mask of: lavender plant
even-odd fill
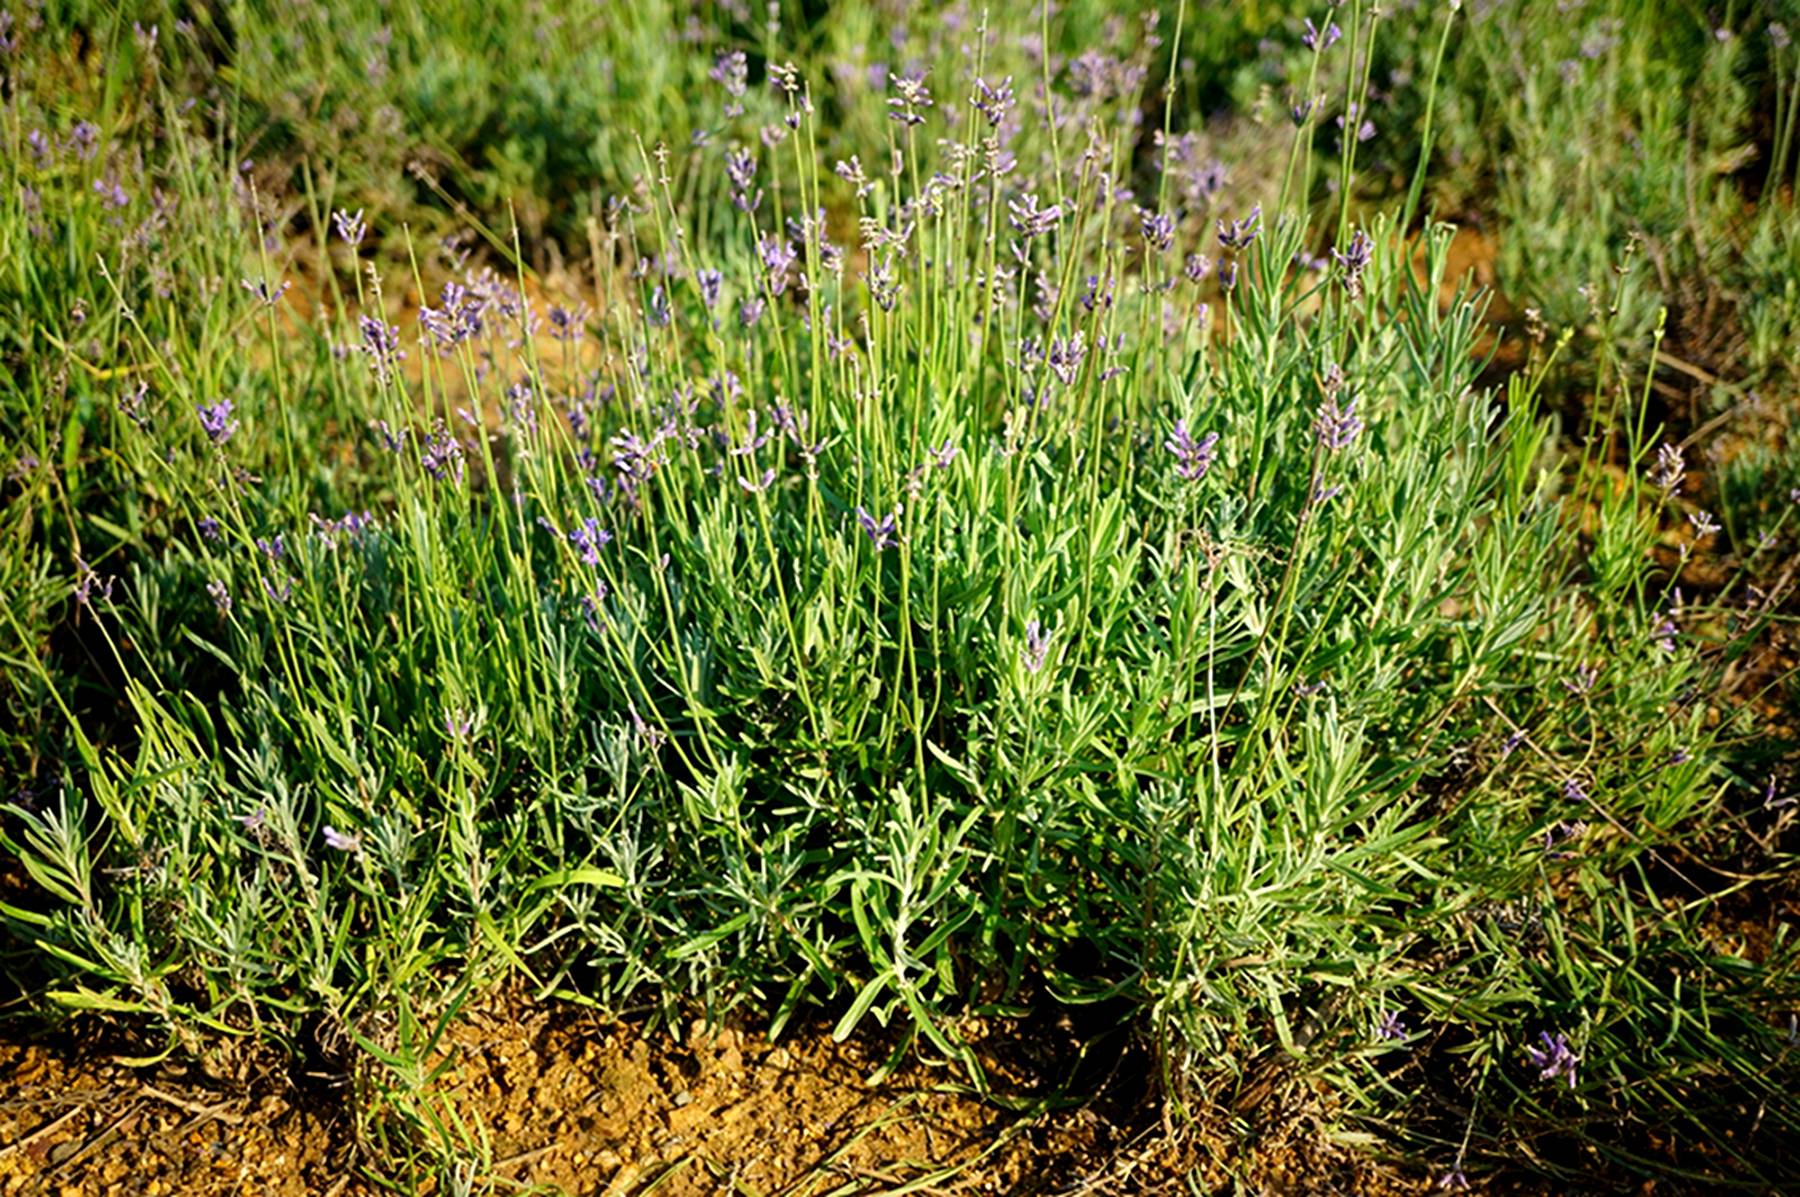
[[[1228,184],[1207,125],[1176,126],[1188,13],[1086,29],[1083,8],[1010,27],[952,8],[949,31],[818,61],[784,36],[702,29],[658,67],[693,93],[674,115],[624,94],[643,137],[600,150],[617,188],[584,210],[585,264],[555,301],[525,251],[553,219],[436,247],[374,208],[348,210],[356,139],[307,149],[297,174],[261,173],[248,143],[306,130],[296,113],[248,129],[185,102],[209,77],[206,28],[114,40],[127,100],[56,90],[53,47],[27,45],[33,74],[8,76],[4,311],[22,314],[0,385],[6,442],[7,702],[26,720],[6,759],[27,780],[0,829],[33,894],[0,906],[38,1003],[137,1017],[171,1036],[340,1029],[400,1129],[370,1131],[391,1155],[480,1156],[434,1098],[429,1058],[467,992],[505,977],[613,1011],[736,1013],[781,1030],[805,1016],[979,1067],[958,1029],[962,1014],[1125,1000],[1175,1111],[1265,1066],[1321,1078],[1355,1118],[1459,1177],[1506,1159],[1522,1136],[1594,1143],[1624,1169],[1657,1169],[1638,1142],[1597,1130],[1608,1113],[1732,1146],[1723,1170],[1766,1183],[1799,1119],[1780,1015],[1800,1001],[1790,942],[1750,960],[1708,946],[1721,849],[1749,826],[1731,800],[1756,712],[1718,700],[1728,673],[1776,613],[1683,597],[1657,543],[1687,523],[1684,457],[1659,437],[1642,387],[1595,407],[1587,444],[1567,446],[1541,402],[1553,359],[1481,386],[1484,299],[1446,280],[1451,229],[1402,223],[1357,198],[1379,15],[1353,2],[1284,29],[1300,99],[1278,155]],[[413,31],[413,87],[445,69]],[[855,5],[836,38],[867,35],[877,14]],[[266,73],[328,40],[267,48]],[[1575,1176],[1581,1160],[1539,1153],[1537,1167]],[[503,193],[518,179],[503,160],[480,183]],[[660,38],[673,12],[623,33]],[[320,30],[364,18],[317,8]],[[1756,868],[1789,875],[1778,846]]]

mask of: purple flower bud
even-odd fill
[[[1581,1059],[1571,1049],[1565,1034],[1560,1032],[1553,1036],[1547,1031],[1540,1031],[1538,1047],[1527,1046],[1525,1052],[1532,1066],[1539,1069],[1539,1080],[1546,1081],[1561,1077],[1565,1078],[1569,1088],[1574,1089],[1577,1084],[1577,1067]]]
[[[1047,638],[1042,633],[1040,622],[1034,618],[1026,623],[1024,643],[1021,650],[1021,662],[1027,672],[1035,674],[1041,671],[1046,661],[1049,645]]]
[[[1321,33],[1309,18],[1305,20],[1305,32],[1300,39],[1303,46],[1309,50],[1320,52],[1330,49],[1342,36],[1342,29],[1334,22],[1328,22],[1326,29]]]
[[[1054,228],[1062,214],[1059,205],[1053,204],[1047,208],[1039,208],[1036,193],[1027,193],[1018,199],[1009,201],[1008,208],[1011,227],[1027,240],[1046,235]]]
[[[1184,420],[1178,419],[1164,446],[1176,459],[1175,473],[1184,480],[1195,481],[1203,477],[1214,460],[1219,435],[1215,430],[1196,442]]]
[[[1402,1015],[1397,1011],[1389,1010],[1382,1013],[1377,1020],[1374,1031],[1376,1038],[1386,1041],[1395,1042],[1403,1040],[1408,1033]]]
[[[393,366],[405,357],[405,353],[399,347],[399,332],[397,326],[389,325],[377,318],[364,314],[359,319],[362,337],[361,351],[369,357],[371,370],[379,382],[385,383],[390,377]]]
[[[233,436],[239,426],[237,421],[232,418],[233,405],[231,399],[225,398],[212,405],[197,405],[196,410],[204,430],[214,445],[223,445]]]
[[[323,837],[328,847],[334,850],[351,854],[360,853],[362,847],[360,835],[342,833],[327,823],[323,829]]]
[[[1372,261],[1372,243],[1363,230],[1358,229],[1344,250],[1332,249],[1331,256],[1344,271],[1346,288],[1353,299],[1360,296],[1362,275]]]
[[[708,74],[710,79],[723,86],[728,96],[735,100],[745,96],[747,89],[747,58],[743,50],[720,52]]]
[[[1222,220],[1216,221],[1218,237],[1221,246],[1228,249],[1246,249],[1252,244],[1260,231],[1260,204],[1257,204],[1247,217],[1227,223]]]
[[[1680,446],[1664,443],[1658,447],[1655,460],[1645,476],[1649,482],[1664,492],[1665,497],[1673,494],[1680,486],[1685,476],[1685,466]]]
[[[344,242],[352,247],[360,246],[366,232],[363,210],[359,209],[353,214],[341,209],[334,212],[332,217],[335,229],[338,235]]]
[[[242,287],[266,306],[271,307],[291,288],[291,281],[283,280],[278,287],[272,289],[266,281],[245,279],[241,281]]]
[[[91,609],[92,599],[97,594],[103,601],[111,599],[114,579],[101,577],[83,559],[76,557],[77,579],[73,594],[79,606]]]
[[[222,580],[214,580],[208,582],[206,589],[213,600],[218,614],[222,618],[228,616],[232,608],[232,600],[226,583]]]
[[[1356,399],[1353,397],[1340,408],[1335,394],[1327,397],[1319,412],[1314,426],[1320,443],[1327,451],[1335,453],[1346,448],[1355,441],[1365,426],[1361,419],[1355,414]]]
[[[579,553],[582,562],[590,566],[597,566],[600,562],[599,550],[612,540],[612,533],[600,528],[597,518],[589,517],[583,520],[582,525],[572,530],[568,535],[572,544]]]
[[[895,544],[897,539],[897,522],[902,510],[898,505],[887,515],[878,521],[863,507],[859,505],[856,509],[857,520],[878,553]]]
[[[1159,253],[1166,253],[1172,246],[1175,229],[1174,219],[1166,214],[1143,210],[1140,214],[1140,226],[1143,237],[1147,244]]]

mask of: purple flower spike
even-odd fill
[[[341,209],[334,212],[332,218],[335,229],[340,238],[351,247],[359,246],[364,238],[367,228],[362,208],[353,214]]]
[[[991,86],[981,79],[976,80],[977,93],[970,101],[978,109],[991,128],[997,128],[1014,105],[1015,101],[1012,77],[1008,76],[998,86]]]
[[[1147,245],[1159,253],[1166,253],[1172,247],[1175,231],[1175,223],[1172,217],[1164,213],[1158,213],[1145,210],[1140,215],[1141,232]]]
[[[1021,661],[1027,671],[1034,674],[1041,671],[1045,663],[1049,646],[1048,639],[1043,635],[1039,620],[1033,619],[1026,624],[1024,645],[1021,650]]]
[[[265,306],[273,307],[291,287],[291,281],[284,280],[277,286],[272,288],[267,281],[243,279],[240,285]]]
[[[878,521],[863,507],[859,505],[856,510],[857,519],[878,553],[897,542],[897,521],[902,509],[898,505],[887,515]]]
[[[1217,221],[1218,239],[1223,248],[1241,250],[1249,247],[1254,241],[1260,231],[1260,205],[1256,205],[1247,217],[1227,223],[1222,220]]]
[[[1331,256],[1344,271],[1346,289],[1353,298],[1360,297],[1363,274],[1371,263],[1373,244],[1364,232],[1358,229],[1344,250],[1332,249]]]
[[[1039,208],[1036,193],[1027,193],[1020,198],[1009,202],[1008,206],[1010,226],[1021,236],[1027,240],[1046,235],[1055,227],[1062,214],[1060,205],[1053,204],[1046,208]]]
[[[1565,1034],[1560,1032],[1553,1036],[1547,1030],[1539,1033],[1539,1046],[1524,1049],[1533,1067],[1539,1068],[1539,1080],[1544,1081],[1552,1080],[1560,1076],[1565,1079],[1569,1088],[1574,1089],[1577,1083],[1577,1067],[1581,1058],[1572,1051]]]
[[[1177,420],[1164,446],[1177,460],[1175,471],[1178,477],[1191,481],[1198,480],[1206,474],[1215,457],[1215,449],[1219,436],[1217,432],[1210,432],[1197,441],[1186,426],[1185,420]]]
[[[222,399],[212,405],[197,405],[196,410],[204,430],[213,444],[222,445],[231,438],[239,426],[237,421],[232,418],[233,403],[228,399]]]
[[[1665,496],[1673,494],[1680,486],[1686,473],[1681,449],[1677,446],[1665,443],[1658,448],[1654,462],[1647,472],[1647,480],[1654,486],[1663,491]]]
[[[1312,20],[1309,18],[1305,20],[1305,31],[1300,40],[1305,49],[1321,52],[1328,50],[1342,37],[1342,29],[1334,22],[1328,22],[1326,29],[1322,32],[1316,28]]]
[[[97,594],[103,601],[111,598],[114,578],[103,578],[82,559],[76,558],[78,580],[73,594],[81,607],[91,607],[93,597]]]
[[[600,528],[597,519],[590,517],[584,520],[582,525],[570,531],[569,538],[572,544],[580,554],[582,562],[590,566],[597,566],[600,562],[599,550],[612,540],[612,533]]]
[[[1353,443],[1364,428],[1364,423],[1355,413],[1355,397],[1340,407],[1334,395],[1322,405],[1315,427],[1321,445],[1331,452],[1339,452]]]

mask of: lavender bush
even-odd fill
[[[578,202],[555,161],[515,174],[534,127],[454,191],[428,169],[425,202],[478,229],[474,239],[412,231],[385,164],[355,133],[315,143],[299,106],[241,127],[236,106],[294,58],[371,96],[405,79],[421,112],[448,63],[413,29],[406,51],[347,10],[305,8],[305,36],[260,40],[241,82],[211,72],[216,29],[150,20],[90,50],[116,88],[71,84],[44,15],[9,26],[1,308],[10,315],[3,413],[7,765],[21,780],[1,828],[31,892],[0,907],[35,1004],[131,1016],[182,1045],[211,1032],[341,1035],[388,1149],[370,1167],[435,1158],[443,1176],[479,1174],[480,1143],[438,1116],[428,1058],[466,993],[507,977],[615,1012],[739,1014],[780,1030],[806,1016],[977,1066],[960,1015],[1122,999],[1175,1114],[1266,1066],[1322,1080],[1352,1121],[1457,1178],[1505,1163],[1529,1137],[1539,1170],[1663,1169],[1642,1143],[1666,1130],[1715,1146],[1719,1173],[1769,1184],[1799,1119],[1786,1017],[1800,1002],[1791,942],[1749,959],[1708,939],[1733,877],[1792,877],[1779,792],[1748,814],[1739,802],[1757,708],[1724,698],[1739,663],[1781,617],[1778,598],[1682,592],[1679,570],[1715,555],[1641,380],[1596,393],[1579,442],[1546,410],[1547,350],[1495,388],[1482,384],[1485,298],[1446,279],[1451,228],[1426,220],[1432,133],[1389,203],[1361,173],[1380,143],[1374,9],[1351,3],[1264,30],[1293,101],[1270,113],[1200,120],[1192,56],[1244,41],[1215,15],[919,14],[923,42],[858,5],[806,55],[781,12],[644,11],[616,37],[653,42],[683,98],[669,111],[615,67],[597,93],[636,123],[628,147],[611,119]],[[581,62],[575,32],[544,29],[544,62]],[[521,181],[540,212],[499,223]],[[1438,63],[1458,14],[1433,13]],[[1255,141],[1230,169],[1215,149]]]

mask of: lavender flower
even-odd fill
[[[873,189],[873,185],[867,177],[858,156],[853,154],[848,161],[839,160],[834,167],[834,174],[855,186],[856,199],[862,199]]]
[[[1522,730],[1514,729],[1502,743],[1500,754],[1502,759],[1508,757],[1524,742],[1525,734]]]
[[[778,296],[784,292],[788,284],[788,275],[798,259],[789,241],[773,236],[765,236],[759,244],[759,253],[772,293]]]
[[[266,280],[258,280],[242,279],[240,285],[266,307],[273,307],[291,287],[291,281],[283,280],[278,287],[271,288]]]
[[[144,402],[148,392],[148,384],[141,380],[132,387],[122,392],[117,401],[122,413],[141,429],[147,426],[148,416],[144,409]]]
[[[1085,335],[1077,329],[1068,339],[1052,339],[1046,361],[1050,369],[1064,386],[1072,386],[1087,353]]]
[[[1302,44],[1306,49],[1321,53],[1331,48],[1342,36],[1342,29],[1334,22],[1328,22],[1326,29],[1321,33],[1309,17],[1305,22],[1305,32],[1300,39]]]
[[[738,102],[747,92],[747,57],[742,50],[720,53],[708,74],[713,81],[723,86],[729,98],[724,110],[727,116],[741,115],[743,111],[742,105]]]
[[[1460,1166],[1453,1168],[1439,1179],[1437,1188],[1442,1191],[1467,1191],[1470,1187],[1469,1181]]]
[[[371,369],[378,381],[384,384],[390,377],[394,365],[405,357],[405,353],[399,347],[399,329],[365,313],[359,320],[362,337],[361,351],[368,356]]]
[[[114,579],[101,577],[85,560],[76,557],[77,579],[73,594],[79,606],[91,609],[93,597],[97,594],[102,601],[111,600]]]
[[[1175,225],[1173,218],[1166,214],[1152,212],[1146,209],[1140,212],[1140,228],[1146,244],[1160,253],[1166,253],[1173,244]]]
[[[444,725],[448,738],[454,741],[462,741],[468,739],[474,728],[474,717],[463,711],[446,711],[444,715]]]
[[[940,447],[934,448],[927,446],[927,453],[933,466],[940,471],[948,469],[960,451],[950,439],[946,439]]]
[[[1223,248],[1240,250],[1247,248],[1253,243],[1260,231],[1260,205],[1256,205],[1245,219],[1231,221],[1228,225],[1223,219],[1216,221],[1219,242]]]
[[[1572,1051],[1565,1034],[1560,1032],[1553,1036],[1547,1031],[1540,1031],[1538,1047],[1527,1046],[1525,1052],[1532,1065],[1539,1069],[1539,1079],[1545,1081],[1561,1076],[1565,1078],[1569,1089],[1575,1089],[1577,1082],[1577,1066],[1581,1058]]]
[[[1353,299],[1361,296],[1361,277],[1372,260],[1372,243],[1363,230],[1358,229],[1344,250],[1332,249],[1331,256],[1344,271],[1346,288]]]
[[[1563,681],[1564,688],[1574,695],[1584,695],[1591,692],[1597,680],[1599,672],[1598,668],[1586,663],[1580,663],[1571,677]]]
[[[216,518],[209,516],[204,516],[197,523],[198,529],[205,539],[212,542],[218,542],[221,538],[221,525]]]
[[[420,464],[435,479],[441,481],[449,477],[460,485],[464,471],[464,462],[462,446],[440,419],[433,429],[421,451]]]
[[[351,854],[361,853],[362,846],[360,834],[345,834],[328,824],[323,827],[323,837],[328,847],[334,850]]]
[[[580,341],[584,335],[586,322],[590,313],[586,304],[577,302],[572,308],[558,304],[551,306],[547,313],[551,328],[551,337],[558,342],[571,343]]]
[[[208,582],[206,589],[213,600],[218,614],[222,618],[228,616],[232,609],[232,600],[226,583],[222,580],[215,579]]]
[[[981,79],[976,80],[977,93],[970,101],[983,116],[991,128],[998,128],[1014,105],[1015,99],[1012,83],[1012,77],[1008,76],[997,86],[991,86]]]
[[[923,124],[925,119],[921,109],[933,106],[933,101],[925,84],[925,73],[921,71],[914,74],[895,77],[892,81],[896,89],[900,94],[887,100],[890,118],[910,127]]]
[[[597,566],[600,562],[599,550],[612,540],[612,533],[600,528],[597,518],[587,517],[579,527],[572,529],[568,535],[571,543],[579,553],[582,561],[589,566]]]
[[[1721,526],[1709,511],[1700,510],[1688,515],[1688,521],[1693,527],[1696,540],[1704,539],[1717,533],[1721,530]]]
[[[92,124],[84,120],[76,123],[71,130],[71,143],[76,150],[79,157],[84,160],[92,158],[96,150],[98,142],[98,129]]]
[[[212,405],[197,405],[196,410],[204,430],[214,445],[223,445],[234,435],[239,425],[232,417],[233,405],[231,399],[225,398]]]
[[[856,515],[859,523],[878,553],[895,544],[897,539],[897,522],[902,510],[898,505],[887,515],[878,521],[863,507],[859,505],[856,509]]]
[[[354,248],[360,245],[366,233],[363,209],[359,209],[353,214],[341,209],[334,212],[332,218],[335,229],[339,237],[348,245]]]
[[[1178,419],[1164,446],[1177,460],[1175,471],[1177,476],[1189,481],[1196,481],[1204,476],[1215,458],[1215,448],[1220,435],[1214,430],[1196,442],[1183,419]]]
[[[1680,486],[1685,476],[1685,466],[1681,449],[1675,445],[1665,443],[1658,447],[1655,460],[1647,472],[1647,480],[1662,491],[1665,497],[1672,495]]]
[[[1673,612],[1665,610],[1657,615],[1651,631],[1651,640],[1659,650],[1667,654],[1673,654],[1676,649],[1676,641],[1679,634],[1679,628],[1673,617]]]
[[[1403,1040],[1408,1033],[1402,1015],[1397,1011],[1389,1010],[1382,1013],[1377,1020],[1374,1031],[1376,1038],[1391,1042]]]
[[[746,299],[740,304],[738,313],[741,326],[746,329],[752,328],[757,324],[764,312],[767,303],[759,297],[751,297]]]
[[[1315,423],[1315,429],[1320,443],[1327,451],[1335,453],[1345,449],[1355,441],[1364,427],[1364,423],[1355,413],[1356,398],[1352,398],[1340,407],[1335,394],[1328,394]]]
[[[1049,646],[1048,640],[1042,633],[1040,622],[1034,618],[1026,623],[1024,643],[1021,650],[1021,662],[1028,673],[1036,674],[1041,671],[1046,661]]]
[[[716,307],[719,299],[723,276],[719,270],[701,269],[696,271],[696,281],[704,305],[710,310]]]
[[[1012,228],[1028,241],[1048,234],[1055,226],[1062,214],[1060,205],[1053,204],[1046,208],[1039,208],[1036,193],[1026,193],[1022,197],[1008,202],[1009,220]]]

